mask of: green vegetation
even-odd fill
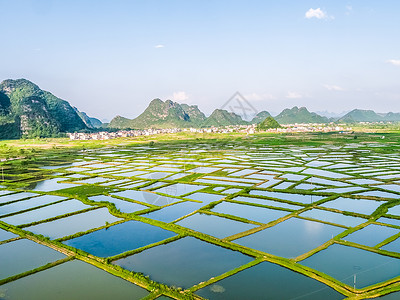
[[[258,124],[265,120],[267,118],[271,116],[269,112],[265,111],[260,111],[262,112],[257,113],[257,115],[252,119],[251,124]]]
[[[92,129],[94,128],[98,128],[102,127],[102,122],[96,118],[89,117],[85,112],[81,112],[75,107],[73,107],[73,108],[78,115],[80,117],[87,127]]]
[[[17,138],[22,136],[27,138],[44,137],[55,137],[61,132],[72,132],[78,130],[86,129],[87,127],[75,110],[71,107],[67,101],[58,98],[46,91],[41,90],[38,86],[27,80],[22,79],[16,80],[6,80],[0,83],[0,130],[1,134],[0,138]]]
[[[390,112],[385,114],[379,114],[375,112],[372,110],[367,110],[355,109],[348,113],[344,116],[340,118],[337,122],[342,123],[346,123],[369,122],[400,122],[400,113],[394,113]]]
[[[153,99],[144,112],[136,118],[132,120],[119,116],[115,117],[109,124],[109,128],[118,128],[122,129],[127,128],[135,129],[156,128],[176,128],[201,127],[222,126],[247,124],[247,122],[243,121],[240,116],[225,110],[217,109],[207,118],[196,105],[190,106],[185,104],[181,104],[168,100],[164,102],[159,99]]]
[[[109,128],[118,128],[122,129],[127,128],[135,129],[154,128],[169,128],[198,126],[198,122],[202,122],[202,119],[206,117],[198,110],[197,106],[189,106],[185,105],[183,106],[170,100],[164,102],[159,99],[153,99],[144,112],[136,118],[132,120],[118,116],[113,119],[109,124]]]
[[[296,106],[291,109],[286,109],[282,111],[279,115],[275,117],[276,121],[280,124],[284,124],[305,123],[327,123],[330,121],[328,118],[324,117],[312,112],[312,113],[307,110],[307,108],[303,107],[299,108]]]
[[[217,127],[233,125],[243,125],[248,124],[246,121],[242,120],[242,118],[238,115],[232,112],[229,112],[225,110],[219,109],[215,109],[211,115],[206,119],[202,125],[202,127],[210,127],[212,126]]]
[[[72,260],[74,258],[71,256],[65,258],[42,266],[13,276],[0,280],[0,286],[9,282],[14,281],[27,276],[32,275],[41,271],[54,267],[58,265]]]
[[[271,129],[281,128],[281,125],[271,116],[267,117],[267,118],[257,125],[256,129],[260,131]]]
[[[400,258],[400,253],[382,249],[399,238],[399,233],[384,238],[372,246],[346,241],[347,237],[372,224],[378,224],[383,228],[400,229],[400,227],[377,219],[384,217],[393,221],[399,221],[400,217],[393,211],[400,203],[398,190],[390,191],[389,186],[396,187],[399,177],[399,133],[386,131],[377,133],[357,132],[358,139],[354,140],[354,134],[321,133],[309,134],[258,134],[251,136],[240,134],[219,135],[186,133],[104,141],[71,141],[64,139],[5,141],[0,144],[0,158],[17,158],[1,162],[4,180],[0,176],[0,191],[31,192],[46,195],[55,195],[76,199],[92,207],[83,210],[66,213],[59,213],[53,217],[17,226],[0,222],[0,228],[50,247],[67,255],[67,259],[78,259],[91,264],[151,291],[147,299],[153,299],[159,295],[166,295],[178,299],[200,299],[195,293],[200,289],[265,261],[271,262],[320,281],[351,299],[374,297],[400,290],[399,277],[392,278],[358,289],[314,269],[304,266],[300,262],[321,252],[335,244],[343,245],[390,257]],[[111,263],[118,259],[174,242],[187,235],[211,244],[242,253],[255,258],[251,262],[208,279],[185,290],[156,282],[145,274],[129,271]],[[292,217],[332,226],[341,229],[340,233],[308,251],[292,259],[282,257],[234,243],[238,239],[283,224]],[[174,237],[104,258],[95,256],[80,249],[64,245],[63,241],[112,227],[132,219],[177,233]],[[29,232],[28,226],[44,224],[88,211],[95,211],[101,207],[106,207],[111,215],[123,219],[54,240],[42,235]],[[199,213],[207,214],[234,222],[253,224],[255,228],[221,238],[182,226],[178,222]],[[377,208],[371,213],[339,207],[331,208],[325,206],[339,197],[379,201]],[[328,212],[340,216],[365,218],[365,223],[350,227],[335,220],[318,220],[305,217],[303,213],[314,210]],[[40,192],[35,191],[40,181],[54,178],[63,178],[69,183],[75,183],[76,187]],[[251,215],[242,215],[249,207],[266,211],[276,211],[287,212],[281,217],[262,224],[259,219],[253,220]],[[129,214],[112,202],[89,200],[94,195],[102,195],[122,200],[127,205],[143,205],[143,209]],[[386,198],[377,194],[362,194],[358,191],[339,192],[348,187],[361,188],[367,192],[385,192],[393,198]],[[2,216],[16,216],[21,213],[51,207],[52,203],[8,213]],[[34,270],[5,279],[0,284],[20,278],[53,266],[47,265]],[[241,207],[235,213],[219,210],[225,203]],[[313,195],[323,197],[318,201],[303,203],[301,195]],[[22,204],[26,199],[10,200],[0,203],[0,208],[15,203]],[[359,179],[371,179],[376,183],[360,182],[351,182]],[[144,197],[137,197],[128,191],[141,191]],[[0,242],[0,246],[12,242],[14,238]],[[202,188],[201,192],[190,190],[192,186]],[[163,196],[175,198],[177,202],[166,200]],[[266,193],[265,196],[253,194],[256,191]],[[124,197],[113,195],[125,191]],[[51,166],[56,169],[42,169],[43,166]],[[49,141],[55,145],[47,149]],[[171,213],[174,217],[163,219]],[[288,238],[287,234],[282,234],[282,239]],[[335,174],[347,176],[335,178]],[[190,207],[180,211],[178,207]],[[152,211],[155,215],[144,215]],[[163,186],[162,192],[156,189]],[[151,192],[146,191],[151,185]]]

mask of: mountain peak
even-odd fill
[[[0,90],[2,90],[6,95],[10,95],[17,88],[23,89],[30,92],[30,93],[34,93],[40,91],[40,90],[39,86],[28,80],[23,78],[19,79],[15,79],[15,80],[11,79],[7,79],[1,82],[0,85]]]
[[[190,117],[184,110],[179,103],[174,102],[171,100],[166,100],[165,102],[157,98],[152,100],[148,106],[143,113],[136,118],[132,120],[120,117],[119,118],[115,118],[110,122],[109,127],[114,128],[132,128],[139,129],[155,127],[160,128],[186,127],[190,127]]]
[[[151,101],[149,105],[163,104],[164,103],[161,99],[157,98],[156,98],[152,100]]]
[[[283,124],[306,123],[328,123],[329,119],[312,112],[311,114],[306,107],[302,107],[298,108],[297,106],[292,107],[294,108],[289,109],[285,109],[275,118],[278,123]]]
[[[0,119],[2,123],[5,117],[9,122],[16,124],[12,127],[19,131],[11,136],[18,136],[22,134],[31,137],[48,135],[51,136],[59,132],[70,132],[88,128],[83,121],[67,101],[58,98],[49,92],[40,89],[37,85],[26,79],[7,79],[0,83],[1,106],[9,106],[5,115],[2,116],[3,120]],[[43,126],[47,126],[48,130],[44,129]]]
[[[220,109],[216,109],[208,119],[203,112],[200,111],[197,105],[180,104],[171,100],[167,100],[164,102],[159,99],[153,99],[143,113],[136,118],[131,120],[119,116],[114,118],[109,125],[110,128],[132,128],[139,129],[150,128],[199,127],[238,125],[247,124],[247,122],[243,121],[239,115]]]
[[[215,109],[211,115],[206,119],[203,125],[204,126],[214,126],[216,127],[221,126],[238,125],[242,125],[249,124],[245,121],[238,115],[233,112],[228,112],[227,110],[219,109]]]
[[[260,123],[270,116],[272,115],[268,112],[266,111],[262,111],[258,113],[257,114],[252,120],[250,123],[252,124],[256,124]]]

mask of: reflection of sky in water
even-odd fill
[[[61,177],[59,178],[55,178],[43,181],[36,183],[36,187],[32,190],[41,191],[52,191],[67,188],[76,186],[76,184],[66,183],[62,183],[66,178]]]
[[[307,234],[314,235],[312,236],[318,235],[323,231],[323,227],[324,227],[323,223],[315,222],[304,222],[303,225],[303,227]]]
[[[288,258],[293,258],[305,253],[323,244],[331,239],[331,238],[344,231],[344,229],[334,226],[312,221],[295,218],[293,217],[274,226],[236,240],[233,242],[247,247],[266,252],[271,254]]]
[[[155,189],[154,192],[131,190],[111,193],[140,202],[136,203],[102,195],[89,198],[98,201],[103,200],[113,203],[123,212],[133,212],[149,207],[148,203],[159,206],[160,210],[148,213],[144,217],[165,222],[171,222],[213,201],[219,200],[228,194],[239,192],[239,188],[231,188],[226,185],[252,186],[256,183],[263,183],[257,189],[250,191],[250,195],[259,195],[271,198],[259,198],[245,197],[247,190],[234,200],[296,210],[326,197],[322,195],[307,195],[274,191],[274,189],[260,190],[277,184],[274,188],[283,189],[293,184],[302,189],[319,189],[324,192],[340,194],[354,192],[358,196],[370,196],[394,198],[398,195],[390,191],[400,191],[400,185],[376,180],[380,178],[398,178],[394,171],[381,171],[390,166],[388,157],[364,157],[362,162],[367,165],[377,159],[382,160],[382,167],[376,164],[367,168],[360,168],[346,159],[353,157],[339,152],[333,152],[321,159],[316,156],[325,154],[326,148],[303,148],[283,149],[247,147],[231,144],[235,151],[211,157],[207,153],[212,147],[189,153],[184,151],[165,152],[161,149],[142,147],[123,151],[132,151],[125,156],[113,150],[97,152],[102,155],[62,165],[41,167],[59,178],[49,179],[35,184],[37,190],[50,191],[78,185],[56,181],[83,176],[73,172],[84,172],[109,177],[83,178],[78,182],[83,184],[115,185],[124,189],[138,187],[149,184],[141,190]],[[369,215],[387,201],[379,201],[338,197],[304,212],[299,216],[319,221],[306,220],[295,217],[253,234],[233,241],[238,244],[283,257],[292,258],[314,249],[345,230],[337,226],[328,225],[317,221],[333,223],[353,227],[368,220],[326,210],[331,208]],[[327,268],[325,273],[338,268],[346,274],[339,274],[337,278],[351,285],[354,273],[360,273],[360,285],[374,283],[362,278],[364,272],[377,266],[368,266],[379,256],[350,249],[354,252],[338,247],[329,247],[304,261],[312,265],[314,256],[319,260],[314,266],[317,270],[323,264],[330,265],[331,269]],[[215,216],[197,213],[182,220],[177,224],[214,236],[223,237],[257,226]],[[291,212],[228,202],[223,202],[214,207],[211,211],[229,214],[260,222],[275,220]],[[397,233],[397,229],[374,225],[370,225],[344,238],[349,241],[372,246]],[[60,219],[32,229],[57,234],[68,228],[76,226],[88,219],[90,213],[95,220],[102,213],[98,210],[78,215],[82,220],[68,224],[73,217]],[[225,297],[237,287],[233,283],[230,287],[227,280],[206,287],[214,293]],[[62,207],[73,202],[70,200],[30,212],[13,216],[23,217]],[[193,182],[184,183],[170,182],[192,173],[201,173],[205,174]],[[3,210],[31,203],[41,200],[40,196],[14,204],[3,205]],[[381,249],[397,252],[400,243],[398,239],[386,245]],[[214,191],[224,191],[222,195],[199,192],[212,183]],[[9,200],[18,200],[23,194],[0,196],[0,203]],[[191,202],[175,203],[183,200],[173,197],[187,194],[186,198],[200,201],[203,203]],[[381,217],[377,221],[398,225],[400,220]],[[376,192],[367,186],[360,187],[355,184],[380,183]],[[389,208],[388,214],[400,215],[400,205]],[[382,275],[388,271],[384,270],[385,260],[377,267],[382,268],[381,278],[390,278]],[[96,226],[104,225],[108,217],[102,216]],[[360,179],[342,173],[359,174],[366,178]],[[349,262],[341,264],[334,259],[345,260],[350,257]],[[129,181],[131,176],[140,177],[140,181]],[[296,206],[277,199],[298,202]],[[93,220],[89,220],[87,228],[93,228]],[[111,159],[114,163],[103,163],[104,159]],[[371,279],[380,274],[371,271]],[[219,170],[223,171],[218,176],[211,174]],[[113,220],[105,208],[103,213]],[[240,277],[243,271],[229,278]],[[205,157],[198,157],[197,152],[204,153]],[[348,177],[345,182],[334,180]],[[60,171],[70,175],[55,175]],[[302,172],[300,175],[285,172]],[[109,234],[113,229],[103,230]],[[229,180],[242,181],[236,184]],[[241,281],[237,288],[243,288]],[[0,191],[0,195],[10,192]],[[276,269],[272,277],[277,277]],[[296,284],[290,281],[291,288]],[[3,293],[0,286],[0,299]],[[123,161],[115,157],[124,157]],[[291,181],[282,181],[283,177]],[[204,183],[196,186],[195,182]]]

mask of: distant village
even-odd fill
[[[221,127],[197,128],[185,128],[155,129],[131,130],[121,130],[114,132],[107,132],[107,131],[91,133],[84,133],[80,132],[74,133],[68,133],[70,140],[106,140],[118,138],[146,136],[161,134],[173,134],[181,132],[202,133],[230,133],[237,132],[249,134],[254,134],[256,131],[256,124],[251,125],[233,125]],[[277,128],[260,131],[260,132],[283,133],[308,132],[342,132],[351,130],[351,128],[345,128],[332,123],[333,124],[284,124],[281,128]]]

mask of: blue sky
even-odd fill
[[[305,106],[311,110],[340,112],[356,108],[373,109],[379,112],[400,111],[400,16],[400,1],[393,0],[379,1],[362,0],[354,1],[299,1],[295,0],[267,1],[144,0],[140,1],[0,0],[1,19],[0,80],[22,78],[29,79],[92,116],[110,119],[116,115],[134,117],[141,113],[152,98],[170,99],[190,104],[196,104],[208,114],[215,108],[221,107],[237,90],[257,109],[278,112],[286,107]]]

